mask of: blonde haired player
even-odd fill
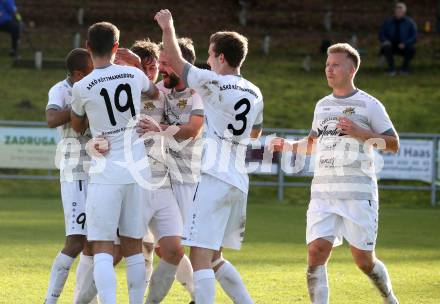
[[[333,247],[341,244],[343,237],[348,241],[355,263],[371,280],[382,296],[384,303],[397,304],[398,301],[393,292],[389,275],[385,266],[375,255],[375,249],[378,225],[378,191],[372,152],[373,145],[395,154],[399,148],[399,138],[387,113],[380,101],[363,91],[356,88],[353,81],[360,64],[359,54],[354,48],[344,42],[329,47],[325,71],[328,83],[334,92],[318,101],[315,109],[311,132],[307,138],[296,142],[289,142],[278,137],[271,142],[271,149],[278,151],[293,151],[297,153],[314,153],[316,158],[314,176],[311,188],[311,199],[307,213],[307,227],[308,261],[307,280],[310,299],[313,304],[324,304],[329,302],[329,291],[326,266]]]

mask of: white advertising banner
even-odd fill
[[[431,182],[433,166],[432,158],[434,151],[434,146],[433,141],[427,140],[422,140],[402,139],[400,143],[400,149],[397,154],[383,153],[376,153],[375,157],[376,169],[382,168],[378,173],[378,179],[407,180],[415,180],[427,182]],[[286,175],[309,176],[313,176],[313,159],[291,153],[284,153],[281,162],[282,168]],[[272,166],[262,166],[252,172],[258,174],[277,174],[278,165],[274,157]],[[248,158],[248,161],[256,162],[264,153],[261,152]],[[290,136],[289,139],[298,139],[293,136]],[[265,139],[263,136],[262,143],[264,144]],[[271,168],[268,170],[263,170],[266,168]],[[440,167],[439,169],[439,177],[440,175]],[[258,160],[261,162],[261,158]]]
[[[427,140],[418,140],[404,139],[400,141],[400,148],[398,154],[380,153],[383,158],[384,165],[382,170],[378,174],[378,178],[383,179],[408,180],[416,180],[430,182],[432,177],[433,164],[432,159],[434,148],[433,141]]]
[[[42,128],[10,127],[0,127],[0,168],[19,168],[34,169],[56,169],[54,161],[56,146],[59,139],[59,135],[56,129]]]

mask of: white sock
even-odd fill
[[[380,260],[376,259],[375,264],[372,270],[368,275],[368,276],[372,282],[377,288],[384,299],[384,303],[389,304],[398,304],[398,301],[394,294],[392,290],[392,286],[390,278],[387,270],[384,264]]]
[[[154,250],[150,251],[145,250],[145,248],[144,247],[143,253],[145,262],[146,278],[146,284],[148,287],[148,284],[151,278],[153,271],[153,266]]]
[[[310,298],[312,304],[328,304],[329,300],[329,291],[327,273],[326,265],[321,265],[314,267],[308,267],[307,274],[307,278],[308,290]]]
[[[161,259],[158,265],[154,271],[152,275],[151,280],[149,286],[149,291],[146,303],[151,304],[160,303],[164,299],[171,287],[176,275],[177,267],[176,265],[173,265]]]
[[[127,282],[129,297],[129,304],[141,304],[143,303],[146,286],[146,281],[145,262],[143,254],[139,253],[125,258],[126,264],[126,270]]]
[[[176,280],[181,283],[184,288],[190,293],[192,301],[193,299],[194,301],[194,295],[193,274],[193,270],[189,258],[185,255],[184,254],[178,266],[176,276]]]
[[[94,255],[94,269],[93,273],[95,282],[98,292],[100,303],[105,304],[116,304],[116,291],[117,285],[116,278],[116,274],[113,267],[113,256],[109,254],[105,253],[99,253]]]
[[[238,272],[235,268],[230,262],[225,260],[223,265],[215,272],[215,277],[219,282],[225,292],[231,299],[234,303],[247,304],[252,304],[254,303],[249,294]]]
[[[195,303],[200,304],[213,304],[215,301],[215,277],[213,269],[201,269],[193,273],[194,281],[194,287]]]
[[[74,294],[74,304],[84,304],[97,303],[96,296],[97,292],[93,277],[93,256],[88,256],[81,253],[78,265],[76,271],[76,284]]]
[[[51,304],[56,303],[62,291],[68,276],[70,268],[75,258],[66,255],[61,252],[59,252],[54,261],[51,270],[49,284],[46,296],[45,304]]]

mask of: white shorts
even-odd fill
[[[88,228],[87,239],[90,241],[115,241],[117,236],[116,232],[118,228],[121,236],[140,239],[144,236],[143,213],[144,202],[149,200],[149,192],[134,182],[133,184],[89,184],[86,208],[86,212],[88,223]]]
[[[222,247],[240,250],[244,235],[246,216],[247,194],[243,192],[239,189],[210,175],[203,174],[195,193],[195,199],[190,209],[189,215],[184,227],[184,235],[182,243],[187,246],[205,248],[214,250],[218,250]]]
[[[161,188],[151,191],[151,199],[144,204],[143,222],[147,238],[150,230],[154,237],[153,241],[158,241],[164,237],[171,236],[177,236],[181,237],[183,228],[181,213],[173,192],[171,188]],[[144,237],[144,242],[149,239]]]
[[[176,182],[172,184],[172,189],[179,206],[181,213],[183,221],[183,223],[185,223],[187,215],[189,211],[194,199],[194,195],[197,187],[197,183],[190,184],[188,183],[184,184]]]
[[[75,235],[87,235],[86,216],[86,208],[87,186],[87,180],[79,180],[70,182],[64,181],[60,183],[61,187],[61,194],[63,206],[65,221],[65,230],[66,236]]]
[[[306,240],[308,244],[319,238],[323,238],[333,242],[334,247],[341,245],[344,237],[349,244],[361,250],[373,251],[376,243],[378,224],[378,202],[371,200],[351,200],[329,199],[311,199],[307,213],[307,223]]]

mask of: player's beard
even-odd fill
[[[163,75],[164,80],[163,84],[164,83],[165,88],[170,89],[171,89],[177,86],[180,80],[180,79],[176,74],[172,73],[170,74],[166,74],[166,76]]]

